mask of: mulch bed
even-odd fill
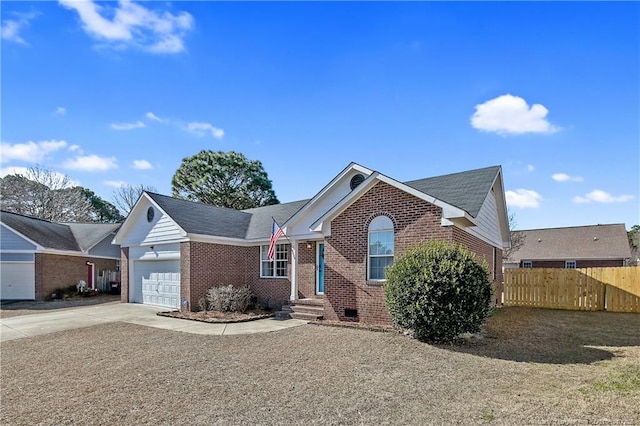
[[[250,310],[244,313],[236,312],[218,312],[214,311],[190,312],[172,311],[162,312],[158,312],[157,315],[167,317],[183,319],[208,323],[235,323],[246,322],[273,317],[275,313],[271,311],[257,310]]]

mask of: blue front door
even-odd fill
[[[318,243],[317,256],[317,287],[316,285],[317,294],[324,294],[324,243]]]

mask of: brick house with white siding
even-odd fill
[[[117,275],[120,259],[120,247],[110,244],[121,224],[85,223],[57,223],[38,218],[2,211],[0,215],[0,300],[43,300],[50,296],[55,290],[76,285],[83,279],[89,289],[97,289],[101,283],[109,284],[107,272]]]
[[[261,303],[272,306],[312,304],[322,306],[327,319],[370,323],[389,324],[391,320],[384,303],[384,268],[407,249],[422,241],[435,239],[463,244],[476,254],[479,261],[486,262],[496,291],[495,300],[500,300],[502,249],[510,243],[501,167],[497,166],[402,183],[352,162],[311,199],[239,211],[191,202],[151,193],[144,193],[114,239],[122,248],[122,301],[196,310],[207,289],[215,285],[248,285]],[[268,261],[266,254],[274,218],[286,234],[279,240],[274,261]]]

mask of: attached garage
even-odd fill
[[[33,260],[30,261],[2,261],[0,264],[0,298],[3,300],[35,300],[35,268]],[[33,259],[33,254],[25,255]],[[3,258],[9,255],[4,253]]]
[[[134,262],[134,281],[133,302],[178,309],[180,304],[180,260],[139,260]]]

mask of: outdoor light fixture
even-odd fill
[[[307,249],[311,249],[312,248],[312,244],[309,240],[306,245]]]

